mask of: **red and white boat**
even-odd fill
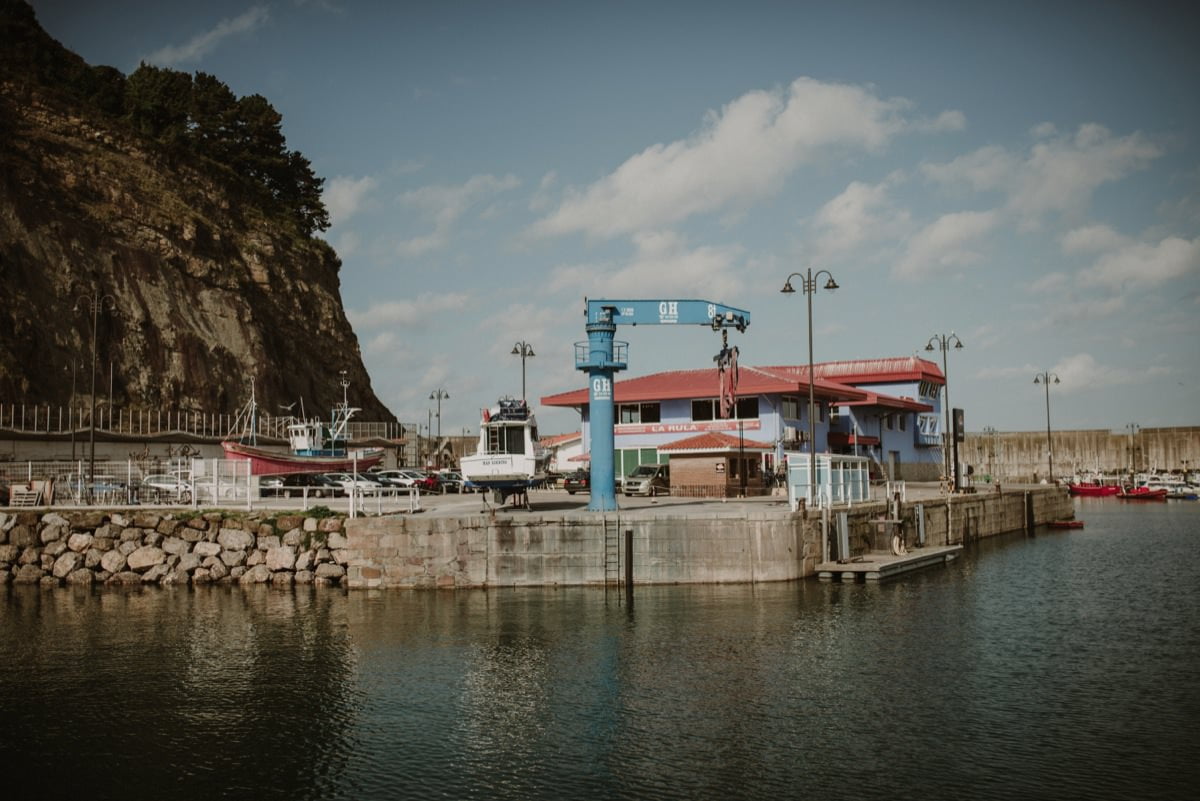
[[[359,410],[348,406],[345,397],[345,389],[349,385],[343,382],[344,396],[343,402],[334,407],[329,424],[319,419],[292,421],[287,427],[289,451],[285,453],[258,447],[254,440],[250,443],[228,440],[221,442],[227,459],[250,461],[252,475],[274,475],[302,473],[346,472],[363,471],[381,462],[384,455],[383,448],[350,449],[348,426],[351,417]],[[256,407],[253,392],[246,411],[249,431],[256,431]]]
[[[1165,501],[1169,492],[1165,489],[1153,489],[1143,486],[1123,489],[1116,497],[1126,500]]]

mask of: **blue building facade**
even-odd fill
[[[773,444],[773,451],[761,455],[761,471],[776,472],[786,457],[809,453],[808,370],[805,366],[740,367],[732,415],[722,418],[719,405],[720,379],[716,368],[668,372],[614,382],[615,473],[623,477],[640,464],[667,462],[669,457],[659,450],[683,438],[710,431]],[[817,452],[865,456],[871,459],[874,476],[898,480],[935,480],[941,475],[943,462],[940,397],[945,378],[935,363],[915,357],[823,363],[815,365],[813,382],[815,443]],[[591,441],[586,388],[541,398],[543,405],[576,408],[581,416],[583,443]]]

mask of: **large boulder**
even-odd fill
[[[93,584],[95,580],[95,576],[91,570],[85,568],[81,568],[75,570],[65,577],[66,584],[73,585],[88,586]]]
[[[214,542],[205,542],[196,542],[193,548],[193,552],[202,558],[207,557],[216,557],[221,553],[222,547]]]
[[[221,546],[227,550],[243,550],[254,546],[254,536],[248,532],[242,530],[230,528],[222,528],[217,537],[217,541]]]
[[[325,563],[317,566],[315,573],[316,578],[321,579],[340,579],[344,574],[344,568],[338,565],[329,563]]]
[[[188,553],[191,548],[191,544],[181,538],[173,537],[166,537],[160,545],[163,550],[171,554],[182,555]]]
[[[82,565],[83,557],[80,553],[68,550],[57,558],[51,571],[54,576],[58,578],[64,578]]]
[[[271,548],[267,551],[265,564],[271,572],[282,571],[289,571],[293,569],[296,563],[296,555],[294,549],[289,546],[279,546]]]
[[[127,563],[130,570],[141,573],[166,562],[166,552],[160,548],[150,545],[141,547],[129,554]]]
[[[90,548],[95,538],[92,534],[82,532],[78,532],[70,535],[67,541],[67,547],[78,553],[82,553]]]
[[[248,570],[239,577],[238,581],[242,584],[246,584],[265,583],[271,580],[271,572],[263,563]]]
[[[39,582],[45,573],[38,565],[32,564],[26,564],[18,568],[14,574],[13,583],[18,584],[35,584]]]

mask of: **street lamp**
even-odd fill
[[[1136,450],[1135,437],[1141,427],[1135,423],[1129,423],[1124,426],[1130,433],[1130,445],[1129,449],[1130,455],[1130,475],[1132,481],[1132,477],[1136,472]]]
[[[812,321],[812,297],[816,290],[816,281],[823,273],[828,279],[823,288],[832,292],[840,287],[828,270],[819,270],[815,275],[809,267],[804,273],[793,272],[785,280],[785,284],[780,291],[784,294],[791,294],[795,292],[791,282],[792,277],[800,277],[802,284],[802,290],[807,297],[808,343],[808,406],[810,465],[808,485],[809,489],[807,502],[811,503],[816,497],[815,424],[814,377]]]
[[[1047,439],[1048,453],[1049,475],[1050,482],[1054,484],[1053,467],[1053,458],[1050,419],[1049,386],[1052,378],[1055,384],[1061,383],[1056,373],[1043,372],[1036,375],[1034,381],[1035,385],[1040,383],[1045,385],[1047,424]]]
[[[989,473],[993,482],[997,481],[994,469],[994,461],[996,454],[996,439],[998,432],[993,426],[985,426],[982,433],[989,437],[988,465]]]
[[[429,399],[437,401],[437,438],[435,441],[435,448],[440,450],[440,442],[441,436],[440,432],[441,414],[440,409],[442,400],[450,398],[447,392],[441,387],[430,393]],[[440,467],[440,451],[438,457],[438,467]]]
[[[943,449],[944,475],[948,479],[955,474],[954,467],[951,463],[951,452],[949,439],[951,435],[950,412],[950,405],[948,391],[948,369],[947,352],[951,345],[957,350],[963,349],[963,344],[953,331],[949,335],[941,334],[936,334],[929,339],[925,348],[926,351],[934,351],[936,342],[941,351],[943,359],[945,429],[943,433]],[[958,488],[957,476],[954,480],[954,488],[956,492]]]
[[[519,341],[514,346],[510,355],[517,355],[521,357],[522,367],[522,400],[526,399],[526,367],[525,363],[527,358],[533,358],[535,354],[530,344],[524,341]]]
[[[90,311],[92,318],[91,343],[92,356],[91,373],[91,392],[89,428],[89,469],[87,495],[88,503],[92,500],[92,486],[94,482],[95,440],[95,417],[96,395],[95,390],[97,347],[97,334],[98,316],[101,311],[112,311],[116,305],[116,301],[112,296],[107,294],[99,296],[84,294],[77,298],[74,308],[75,314],[85,310]]]

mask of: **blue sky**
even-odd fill
[[[812,298],[816,361],[922,354],[929,338],[954,332],[966,347],[948,354],[951,401],[965,409],[968,429],[1039,430],[1046,424],[1045,394],[1032,377],[1047,370],[1061,378],[1049,397],[1055,429],[1200,424],[1200,53],[1196,12],[1169,3],[611,2],[357,2],[350,0],[179,3],[139,0],[92,3],[33,0],[42,27],[88,61],[131,72],[140,61],[217,75],[239,95],[261,93],[283,114],[288,146],[306,154],[322,177],[334,225],[325,235],[343,258],[342,293],[377,394],[403,421],[426,422],[434,389],[444,389],[442,433],[477,425],[479,408],[521,391],[521,360],[509,353],[518,340],[534,346],[526,367],[530,398],[583,386],[572,343],[584,340],[583,298],[707,298],[751,311],[751,329],[731,336],[745,365],[806,362],[806,297],[778,293],[790,272],[827,269],[842,288]],[[628,376],[711,365],[720,336],[702,327],[619,329],[630,348]],[[575,413],[541,408],[543,432],[574,430]]]

